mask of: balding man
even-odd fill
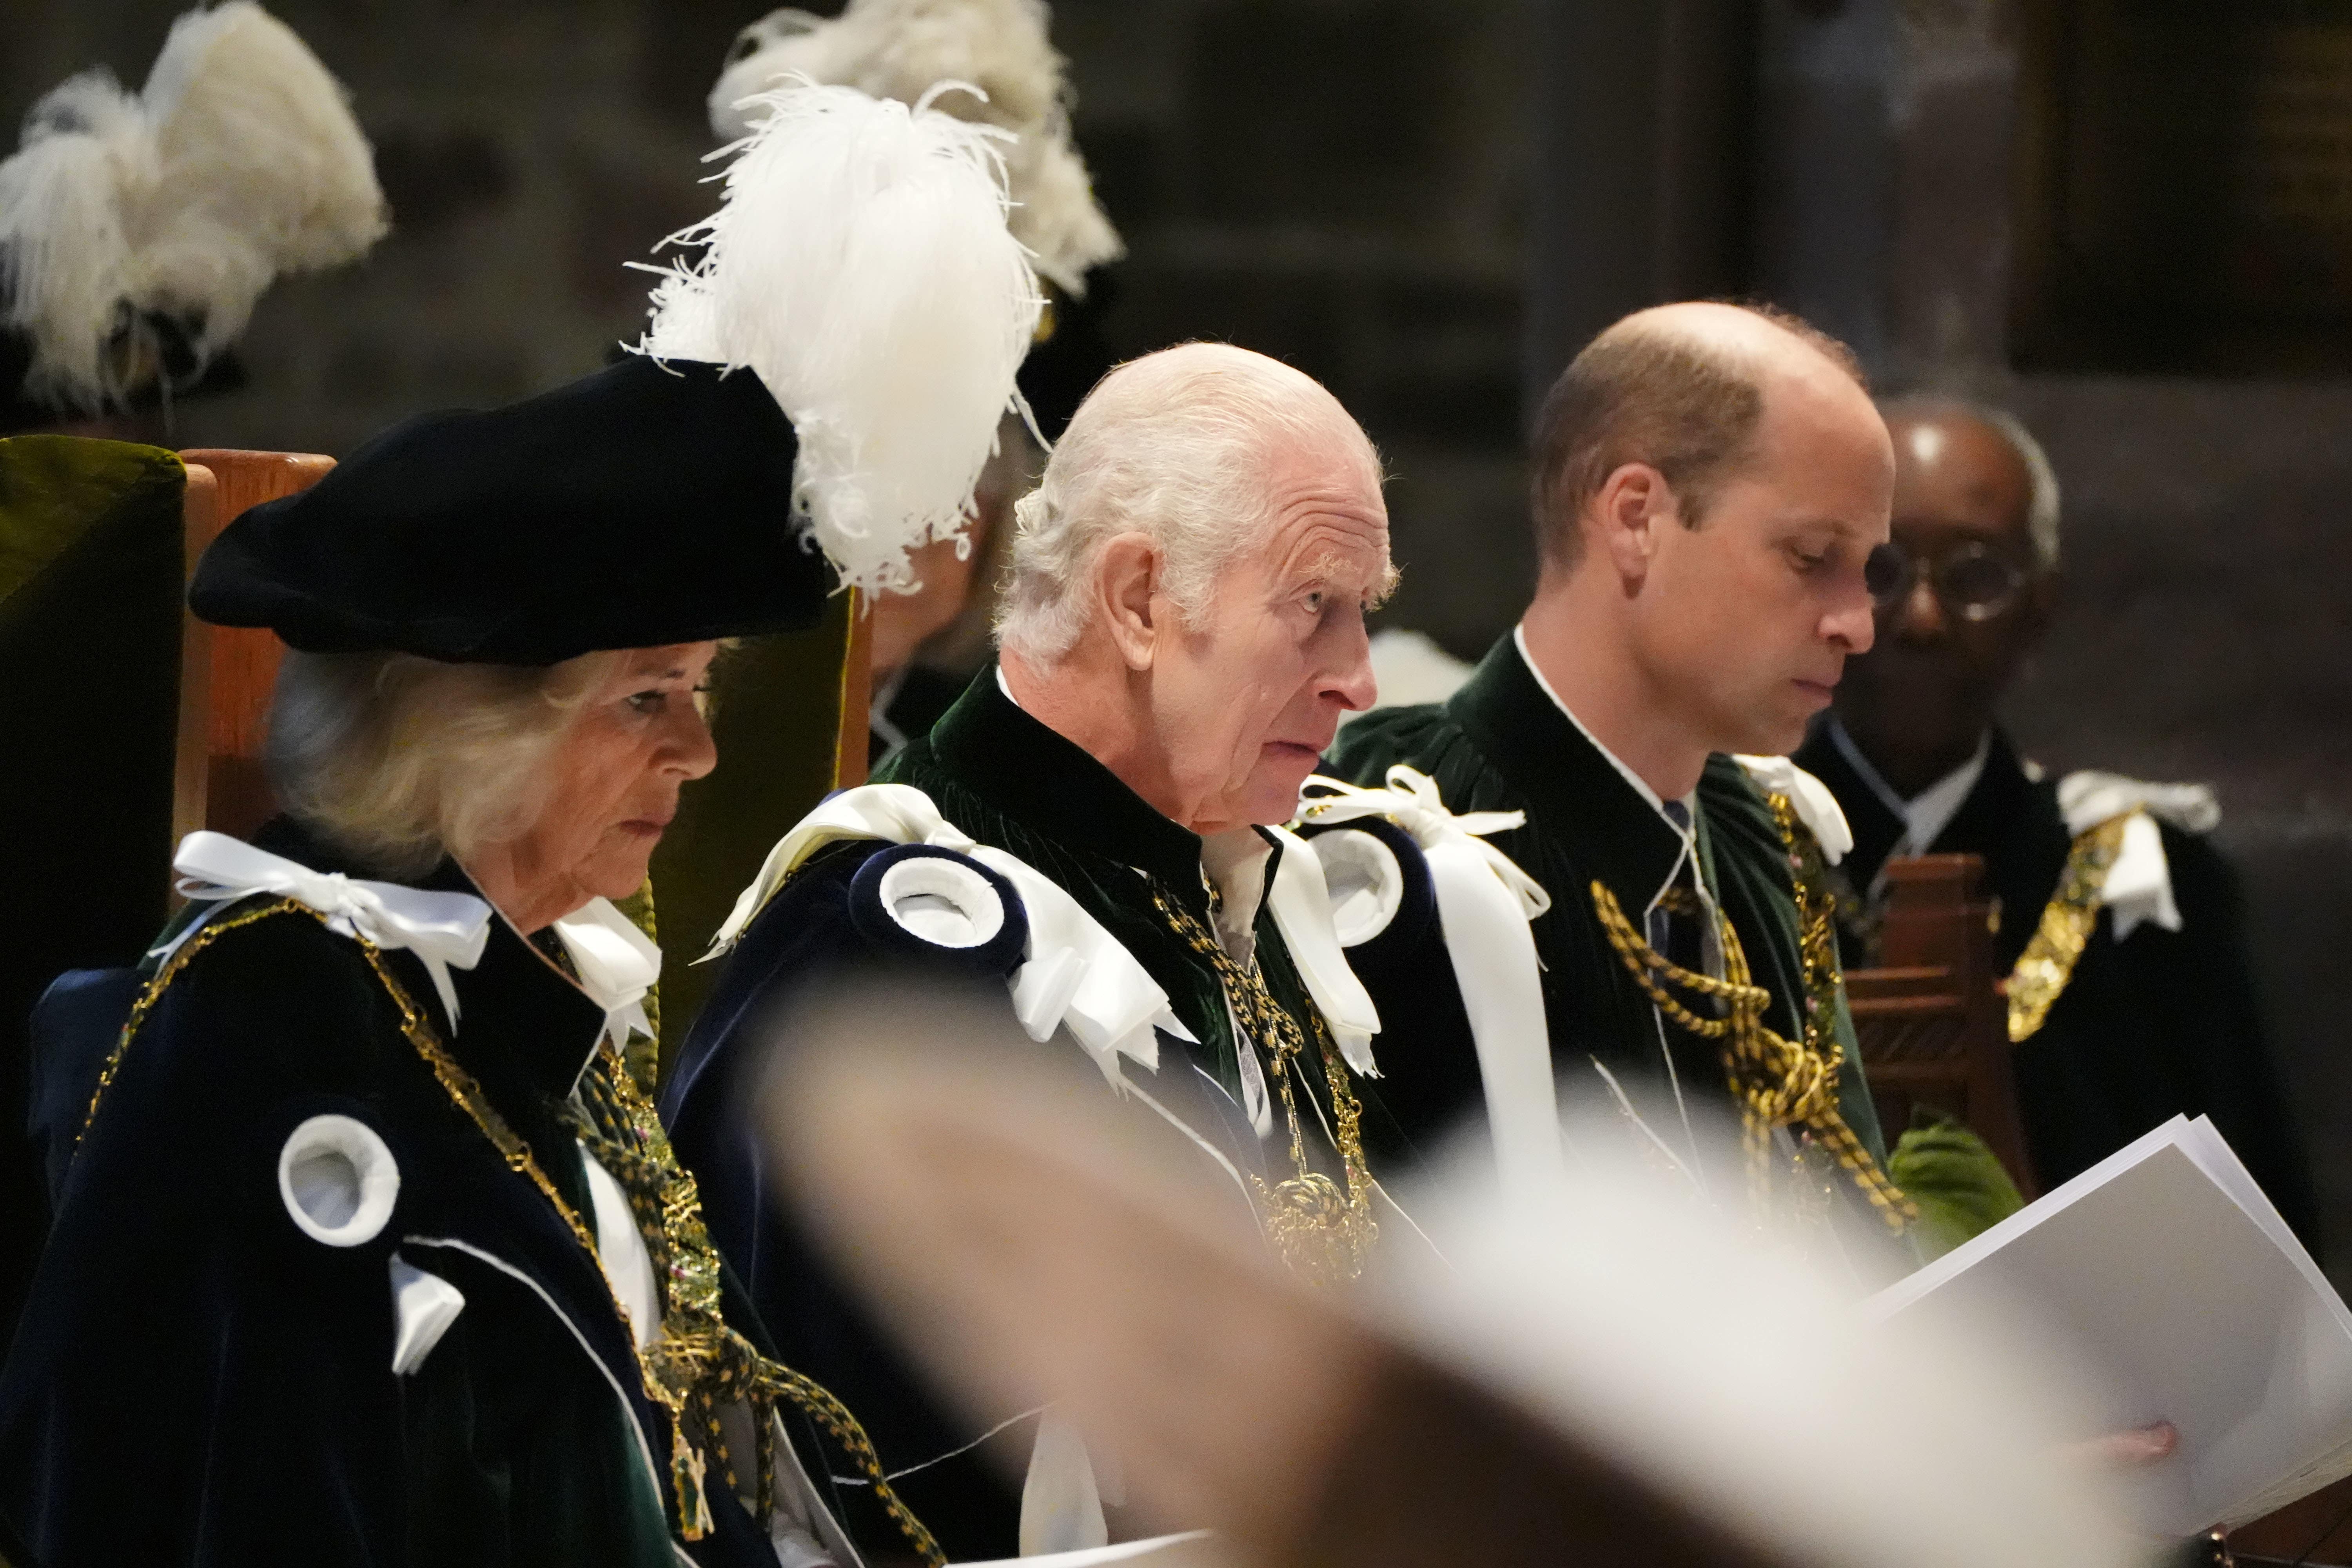
[[[1996,409],[1936,399],[1905,399],[1885,407],[1897,464],[1891,566],[1879,588],[1876,647],[1851,666],[1833,709],[1796,759],[1837,792],[1856,843],[1840,870],[1849,961],[1870,961],[1886,860],[1897,856],[1961,852],[1982,856],[2001,913],[1995,956],[2005,972],[2019,1098],[2035,1173],[2045,1188],[2066,1180],[2177,1113],[2210,1115],[2303,1239],[2315,1243],[2314,1199],[2302,1146],[2262,1025],[2233,874],[2203,837],[2219,816],[2210,790],[2084,773],[2053,779],[2018,755],[1994,717],[2000,698],[2048,626],[2057,599],[2060,511],[2057,480],[2041,447],[2016,419]]]
[[[1887,536],[1894,469],[1886,435],[1847,350],[1794,318],[1721,304],[1682,304],[1643,311],[1607,330],[1576,358],[1548,395],[1536,426],[1533,503],[1540,563],[1534,600],[1464,688],[1442,705],[1382,710],[1349,723],[1330,761],[1340,775],[1370,784],[1401,763],[1430,778],[1452,812],[1523,812],[1526,825],[1490,838],[1550,894],[1533,925],[1551,1060],[1566,1110],[1599,1110],[1712,1200],[1817,1216],[1827,1205],[1883,1235],[1906,1226],[1911,1207],[1882,1173],[1883,1148],[1836,974],[1818,867],[1844,847],[1833,805],[1784,761],[1874,634],[1864,563]],[[1481,1060],[1446,1023],[1460,1008],[1441,971],[1423,963],[1402,980],[1367,969],[1385,1017],[1380,1098],[1406,1152],[1489,1096]],[[1710,1127],[1735,1121],[1745,1134],[1725,1142]]]
[[[680,1055],[662,1106],[679,1155],[699,1178],[714,1239],[745,1279],[782,1352],[861,1412],[902,1492],[956,1558],[1088,1544],[1106,1529],[1086,1450],[1047,1424],[1022,1420],[994,1443],[1034,1446],[1020,1519],[974,1445],[988,1429],[944,1415],[767,1194],[742,1121],[741,1079],[778,1005],[825,978],[884,964],[906,986],[973,987],[1007,1000],[1033,1038],[1076,1045],[1124,1090],[1139,1121],[1203,1168],[1298,1271],[1321,1280],[1353,1276],[1380,1230],[1350,1078],[1368,1067],[1376,1016],[1341,952],[1316,858],[1280,830],[1344,711],[1367,707],[1373,695],[1364,617],[1392,581],[1379,459],[1362,432],[1327,391],[1298,372],[1238,348],[1196,343],[1129,363],[1107,377],[1072,418],[1035,491],[1020,503],[999,627],[1001,659],[869,786],[835,796],[785,837],[723,933],[733,957]]]

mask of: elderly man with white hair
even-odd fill
[[[1076,414],[1036,491],[1022,502],[999,635],[1001,659],[873,784],[833,797],[783,838],[721,934],[732,960],[677,1061],[662,1107],[677,1150],[699,1180],[712,1231],[784,1348],[862,1412],[908,1499],[956,1554],[1087,1544],[1106,1531],[1097,1499],[1116,1491],[1050,1419],[995,1436],[998,1444],[1034,1443],[1021,1522],[973,1444],[982,1430],[943,1415],[766,1193],[745,1127],[740,1081],[777,1007],[816,981],[882,964],[905,984],[974,984],[1004,997],[1033,1038],[1076,1046],[1181,1148],[1195,1152],[1285,1258],[1309,1279],[1351,1278],[1381,1232],[1381,1196],[1362,1162],[1353,1076],[1369,1070],[1376,1016],[1341,953],[1316,858],[1281,830],[1342,714],[1373,700],[1364,619],[1393,581],[1378,455],[1339,403],[1307,375],[1237,347],[1193,343],[1133,361],[1108,376]]]

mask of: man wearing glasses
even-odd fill
[[[1835,791],[1856,843],[1836,870],[1846,962],[1870,963],[1888,859],[1934,852],[1982,856],[2000,916],[1995,958],[2004,971],[2019,1096],[2035,1173],[2045,1189],[2069,1178],[2176,1113],[2210,1115],[2299,1235],[2315,1241],[2314,1201],[2303,1148],[2265,1038],[2250,974],[2236,879],[2204,837],[2220,815],[2210,791],[2084,772],[2053,779],[2016,753],[1994,718],[1997,702],[2047,626],[2057,603],[2060,508],[2057,481],[2040,446],[2012,416],[1987,407],[1915,398],[1885,406],[1896,461],[1891,542],[1870,562],[1876,643],[1850,661],[1829,713],[1795,759]]]

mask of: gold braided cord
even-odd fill
[[[773,1506],[772,1409],[779,1399],[794,1405],[837,1440],[871,1483],[877,1500],[924,1562],[937,1566],[947,1559],[932,1535],[890,1486],[877,1453],[861,1424],[835,1394],[800,1372],[765,1356],[723,1321],[719,1254],[709,1239],[694,1178],[677,1163],[656,1109],[636,1084],[621,1055],[607,1043],[582,1084],[582,1112],[574,1122],[583,1142],[626,1193],[665,1289],[664,1331],[643,1353],[664,1385],[679,1390],[699,1409],[713,1452],[726,1454],[718,1422],[719,1405],[741,1401],[753,1408],[761,1447],[756,1506],[762,1516]]]
[[[1736,930],[1719,910],[1714,915],[1727,974],[1722,980],[1681,967],[1655,952],[1628,920],[1613,893],[1601,880],[1591,883],[1591,895],[1605,935],[1638,986],[1666,1018],[1696,1037],[1720,1042],[1727,1084],[1740,1110],[1751,1200],[1760,1207],[1769,1203],[1772,1182],[1770,1133],[1781,1126],[1802,1129],[1847,1173],[1889,1228],[1899,1232],[1918,1216],[1916,1207],[1888,1178],[1844,1121],[1837,1099],[1843,1050],[1830,1025],[1838,984],[1833,945],[1825,946],[1813,926],[1830,921],[1828,900],[1802,888],[1801,859],[1790,823],[1782,821],[1799,889],[1800,943],[1808,982],[1801,1040],[1792,1042],[1763,1021],[1773,997],[1755,983]],[[1675,994],[1676,990],[1715,1004],[1714,1016],[1703,1016]],[[1697,900],[1669,893],[1669,906],[1694,911]]]
[[[2006,984],[2009,1038],[2013,1045],[2024,1042],[2042,1028],[2050,1011],[2064,991],[2095,928],[2107,878],[2121,851],[2126,826],[2140,812],[2131,811],[2099,824],[2074,838],[2053,894]]]
[[[1816,1136],[1861,1186],[1890,1226],[1898,1231],[1919,1219],[1917,1207],[1892,1181],[1843,1121],[1838,1095],[1845,1052],[1835,1030],[1835,1017],[1844,1000],[1838,942],[1836,900],[1818,839],[1800,824],[1792,801],[1786,795],[1768,791],[1765,797],[1790,859],[1792,895],[1799,923],[1799,950],[1806,999],[1801,1013],[1805,1048],[1826,1065],[1828,1113],[1834,1119],[1834,1132],[1814,1128]]]
[[[289,899],[280,899],[237,914],[215,918],[185,941],[141,991],[101,1068],[76,1139],[76,1150],[94,1121],[100,1102],[114,1079],[136,1032],[172,984],[199,952],[224,935],[274,915],[292,911],[310,913],[306,906]]]
[[[1292,1271],[1316,1284],[1340,1284],[1358,1278],[1380,1233],[1371,1210],[1371,1184],[1361,1144],[1360,1110],[1339,1052],[1318,1011],[1308,1016],[1331,1099],[1336,1139],[1347,1191],[1307,1163],[1302,1123],[1292,1088],[1292,1074],[1307,1044],[1306,1027],[1274,998],[1255,959],[1246,967],[1234,958],[1205,926],[1154,885],[1152,898],[1161,916],[1189,945],[1212,963],[1245,1038],[1235,1042],[1237,1050],[1250,1049],[1253,1039],[1267,1049],[1290,1136],[1289,1155],[1298,1174],[1270,1186],[1253,1172],[1267,1234]]]
[[[940,1568],[947,1560],[935,1540],[890,1488],[869,1436],[836,1396],[800,1373],[769,1359],[726,1324],[720,1312],[719,1262],[707,1234],[693,1178],[678,1166],[656,1113],[618,1052],[606,1044],[581,1082],[585,1112],[575,1120],[583,1142],[625,1191],[661,1283],[666,1310],[661,1332],[636,1352],[643,1392],[671,1416],[671,1479],[682,1537],[698,1541],[711,1530],[702,1455],[688,1439],[690,1420],[712,1453],[727,1456],[719,1424],[719,1406],[741,1401],[753,1412],[757,1447],[756,1503],[762,1516],[774,1505],[774,1402],[789,1400],[835,1437],[871,1480],[879,1500],[926,1564]],[[529,1144],[492,1106],[477,1080],[450,1056],[424,1012],[395,977],[376,944],[353,936],[365,960],[400,1014],[403,1033],[458,1109],[471,1120],[511,1170],[528,1179],[553,1208],[593,1263],[620,1322],[628,1324],[628,1313],[613,1291],[593,1233],[540,1164]],[[142,992],[100,1077],[101,1095],[139,1024],[189,959],[216,937],[270,915],[296,911],[325,923],[328,918],[290,899],[209,924],[188,941]]]
[[[648,1397],[670,1414],[673,1430],[672,1477],[683,1538],[698,1541],[711,1529],[705,1481],[706,1460],[687,1437],[691,1420],[711,1452],[727,1454],[718,1418],[720,1405],[742,1401],[751,1409],[759,1450],[755,1500],[763,1516],[775,1498],[772,1419],[777,1396],[792,1401],[837,1438],[875,1486],[877,1497],[926,1564],[940,1568],[947,1562],[935,1539],[890,1489],[869,1436],[836,1397],[806,1376],[761,1355],[719,1315],[719,1258],[708,1237],[693,1178],[677,1166],[655,1112],[637,1089],[625,1062],[607,1043],[581,1081],[588,1113],[575,1120],[575,1131],[627,1195],[662,1287],[666,1314],[660,1333],[637,1352],[641,1384]],[[370,944],[361,944],[403,1012],[404,1031],[454,1100],[516,1171],[530,1180],[567,1225],[611,1290],[593,1234],[465,1069],[454,1061]],[[595,1107],[614,1107],[625,1128],[600,1124]],[[627,1324],[626,1309],[613,1296],[615,1314]]]

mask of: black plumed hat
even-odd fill
[[[542,665],[600,649],[650,647],[807,627],[818,618],[834,575],[792,522],[794,432],[757,375],[703,363],[632,358],[547,394],[501,409],[424,415],[372,439],[309,490],[249,509],[203,555],[189,595],[194,612],[215,625],[271,627],[291,647],[312,652],[395,650],[450,662]]]

